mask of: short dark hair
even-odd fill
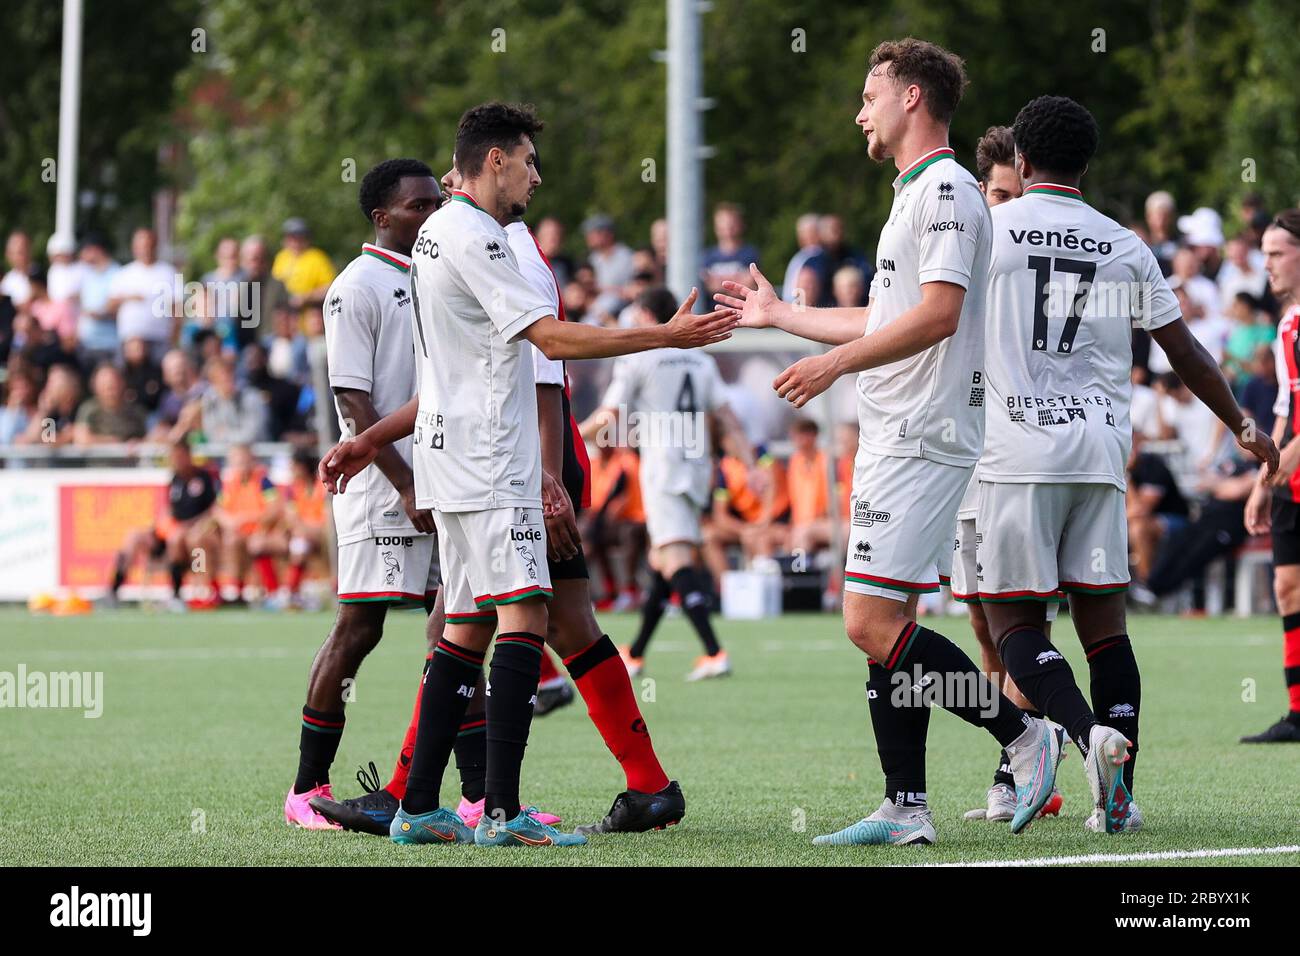
[[[988,183],[993,167],[1000,165],[1014,166],[1015,142],[1012,130],[1005,126],[990,126],[977,143],[975,153],[978,178],[981,182]]]
[[[363,215],[372,222],[375,209],[384,208],[393,201],[402,179],[408,177],[433,177],[434,173],[428,165],[420,160],[398,158],[383,161],[368,171],[363,178],[359,191],[359,202]]]
[[[1293,241],[1300,243],[1300,208],[1290,208],[1277,213],[1270,222],[1269,228],[1278,228],[1290,233]]]
[[[791,426],[791,430],[797,433],[818,435],[820,431],[819,425],[813,419],[800,417],[794,420]]]
[[[1033,100],[1020,110],[1013,125],[1013,134],[1017,149],[1035,167],[1044,171],[1066,175],[1081,175],[1096,152],[1099,142],[1099,129],[1091,113],[1079,103],[1067,97],[1044,95]]]
[[[659,286],[642,291],[635,299],[635,303],[638,307],[648,310],[656,319],[661,324],[669,321],[677,311],[678,305],[676,298],[668,288]]]
[[[949,124],[968,84],[963,59],[932,42],[907,37],[901,40],[881,42],[871,53],[869,63],[871,70],[882,64],[888,64],[887,75],[906,85],[916,84],[920,87],[927,110],[936,121]]]
[[[464,178],[473,178],[480,174],[488,152],[495,147],[508,150],[519,144],[524,137],[534,139],[544,129],[544,123],[536,116],[532,105],[513,105],[496,102],[491,102],[471,108],[460,118],[455,139],[455,158],[457,167]]]

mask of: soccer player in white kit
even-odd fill
[[[730,663],[711,626],[708,576],[700,566],[701,516],[709,501],[714,467],[710,429],[716,423],[731,453],[752,470],[754,463],[753,450],[736,416],[726,403],[722,379],[714,357],[699,351],[673,349],[648,352],[618,360],[600,407],[582,426],[582,437],[602,442],[621,419],[639,438],[641,492],[650,547],[651,584],[642,611],[642,622],[635,643],[621,652],[630,674],[640,674],[646,649],[672,592],[680,597],[682,609],[705,649],[685,678],[692,682],[731,674]],[[640,324],[653,325],[669,321],[678,307],[670,290],[660,287],[643,291],[634,302]]]
[[[873,51],[857,122],[868,139],[868,154],[875,160],[895,159],[894,204],[880,238],[868,309],[793,309],[756,270],[757,291],[731,283],[718,302],[742,310],[744,326],[774,326],[837,347],[792,365],[775,382],[778,393],[799,408],[845,374],[858,371],[860,442],[855,465],[845,577],[844,614],[847,637],[869,657],[868,701],[886,786],[885,800],[871,816],[813,842],[821,844],[925,844],[937,839],[926,797],[925,754],[930,701],[989,731],[1007,751],[1018,792],[1012,832],[1021,833],[1051,796],[1061,740],[1045,721],[1029,717],[1000,693],[954,643],[916,622],[916,594],[939,589],[939,568],[950,556],[958,506],[983,444],[983,374],[984,294],[991,240],[989,212],[974,177],[957,163],[947,143],[949,124],[967,82],[961,59],[931,43],[910,38],[881,44]]]
[[[1139,672],[1126,629],[1124,593],[1129,582],[1124,470],[1130,452],[1131,326],[1145,328],[1165,351],[1179,376],[1234,434],[1242,448],[1275,469],[1278,453],[1272,441],[1243,414],[1210,354],[1191,336],[1153,254],[1139,236],[1088,206],[1078,185],[1099,143],[1096,122],[1084,107],[1065,97],[1043,96],[1022,108],[1013,127],[1019,172],[1025,185],[1022,199],[993,208],[993,250],[988,288],[986,368],[988,390],[986,447],[979,466],[978,592],[1005,668],[1025,696],[1068,732],[1081,751],[1094,803],[1087,829],[1109,833],[1138,829],[1142,820],[1131,798],[1141,692]],[[1044,635],[1044,607],[1068,592],[1071,615],[1089,663],[1091,708],[1076,684],[1069,665]]]
[[[416,504],[409,439],[391,445],[353,479],[348,496],[334,496],[331,504],[338,542],[338,610],[333,628],[313,660],[300,734],[300,759],[296,780],[285,800],[286,822],[309,829],[337,828],[310,805],[311,799],[333,800],[329,772],[344,729],[345,682],[355,678],[363,660],[382,637],[388,607],[434,600],[438,584],[433,517]],[[414,389],[415,363],[411,340],[410,251],[421,226],[442,201],[435,176],[427,165],[415,159],[392,159],[378,165],[364,176],[358,193],[362,212],[375,228],[375,241],[363,244],[361,252],[332,283],[325,297],[324,319],[330,381],[342,434],[350,437],[408,402]]]
[[[413,247],[412,281],[418,398],[327,455],[320,466],[328,485],[345,491],[348,478],[370,462],[380,448],[413,432],[417,504],[433,509],[438,532],[448,624],[426,674],[416,745],[405,797],[390,830],[395,842],[534,846],[583,844],[585,839],[544,825],[518,804],[519,773],[531,721],[551,590],[542,499],[551,511],[564,488],[542,472],[533,368],[520,347],[525,338],[552,359],[609,357],[659,347],[704,345],[727,338],[736,320],[725,311],[692,316],[693,293],[673,321],[656,329],[599,329],[557,321],[554,308],[521,273],[503,225],[522,216],[538,183],[533,139],[543,126],[530,110],[492,102],[467,111],[458,126],[455,154],[464,185],[423,227]],[[438,806],[441,777],[489,644],[500,625],[488,678],[486,799],[483,816],[472,832],[452,810]]]

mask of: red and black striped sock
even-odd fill
[[[1290,719],[1294,723],[1300,724],[1300,613],[1283,616],[1284,636],[1284,674],[1289,696]]]
[[[905,673],[927,698],[972,725],[982,727],[995,737],[1003,747],[1015,741],[1025,730],[1026,720],[1024,713],[998,690],[960,648],[944,636],[910,621],[899,634],[884,665],[892,674]],[[1036,700],[1033,695],[1026,691],[1026,696]]]
[[[441,780],[460,728],[461,722],[469,706],[482,670],[483,655],[442,638],[436,646],[425,678],[418,722],[418,733],[402,805],[404,810],[413,814],[430,812],[438,807]]]
[[[1121,634],[1106,638],[1087,649],[1086,655],[1090,672],[1090,692],[1092,708],[1097,720],[1123,733],[1131,741],[1130,758],[1123,766],[1124,783],[1129,793],[1133,793],[1134,770],[1138,748],[1139,717],[1141,693],[1141,678],[1128,634]]]
[[[302,726],[300,740],[300,757],[294,791],[299,794],[330,782],[329,773],[340,743],[346,717],[342,710],[335,712],[323,712],[304,706],[302,713]]]
[[[486,733],[487,761],[484,814],[499,822],[507,822],[520,814],[519,777],[532,719],[544,645],[543,636],[526,632],[506,632],[497,637],[489,674],[489,694],[486,701],[487,728]]]
[[[432,651],[426,657],[423,667],[421,681],[416,694],[412,713],[390,781],[383,788],[400,801],[404,797],[417,735],[420,707],[423,691],[424,677],[427,673],[432,657]]]
[[[606,634],[580,653],[563,660],[588,709],[589,716],[624,772],[628,790],[650,793],[658,792],[668,785],[669,780],[658,760],[645,722],[639,709],[627,671],[614,644]]]

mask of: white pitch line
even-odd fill
[[[1018,867],[1075,865],[1094,863],[1115,863],[1188,859],[1196,859],[1300,853],[1300,845],[1284,846],[1163,851],[1122,854],[1110,854],[1100,853],[1083,855],[1002,860],[974,861],[922,864],[912,864],[927,867]]]
[[[88,661],[92,663],[105,661],[227,660],[238,659],[281,659],[291,657],[301,653],[298,649],[275,647],[235,648],[198,648],[175,647],[138,649],[67,651],[60,650],[42,651],[23,655],[24,661]]]

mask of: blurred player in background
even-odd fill
[[[166,560],[173,590],[167,607],[175,612],[187,610],[180,593],[185,576],[199,553],[204,555],[203,567],[210,567],[216,556],[220,541],[213,513],[218,493],[218,483],[211,473],[195,464],[189,446],[182,441],[171,445],[169,454],[172,476],[168,486],[167,505],[160,511],[152,528],[131,532],[116,559],[112,581],[106,603],[114,607],[119,600],[120,590],[132,566],[141,560]],[[213,580],[210,572],[203,572],[209,583]]]
[[[1289,209],[1279,213],[1264,233],[1262,246],[1271,292],[1289,305],[1277,329],[1275,365],[1278,384],[1273,439],[1282,449],[1280,464],[1271,482],[1266,469],[1260,469],[1259,480],[1247,504],[1246,527],[1253,535],[1271,531],[1274,563],[1274,592],[1284,631],[1284,677],[1289,699],[1288,713],[1261,733],[1240,738],[1243,743],[1300,742],[1300,443],[1296,417],[1300,402],[1300,209]]]
[[[247,445],[237,444],[229,449],[222,474],[216,516],[221,531],[223,566],[227,584],[233,591],[233,598],[221,603],[237,606],[245,605],[244,592],[246,573],[250,565],[257,571],[265,596],[275,595],[279,586],[270,540],[283,514],[283,502],[265,467],[258,462]]]
[[[643,603],[641,628],[634,644],[621,652],[633,676],[641,672],[645,651],[672,594],[678,594],[683,611],[705,649],[685,679],[696,681],[730,674],[729,658],[718,642],[711,623],[711,587],[699,563],[702,542],[701,516],[709,501],[712,456],[710,430],[716,420],[733,455],[747,472],[754,467],[753,452],[742,427],[726,403],[716,361],[704,352],[663,349],[625,358],[615,363],[611,382],[598,410],[581,425],[582,437],[606,443],[622,416],[628,429],[637,428],[641,458],[641,492],[650,547],[651,584]],[[671,321],[679,306],[669,289],[658,287],[637,296],[635,325],[649,330]]]
[[[941,571],[950,559],[957,509],[983,445],[984,296],[991,242],[989,212],[974,177],[957,163],[948,142],[948,127],[967,83],[963,61],[935,44],[911,38],[881,43],[873,52],[856,121],[868,141],[867,154],[878,163],[892,157],[898,170],[891,215],[881,234],[868,308],[795,309],[780,300],[769,282],[753,267],[754,290],[729,282],[717,301],[743,310],[744,326],[778,328],[837,347],[795,363],[775,380],[776,392],[800,408],[846,373],[858,372],[859,449],[855,469],[845,575],[844,616],[848,638],[868,656],[867,697],[885,781],[885,800],[872,815],[833,834],[817,837],[816,844],[927,844],[936,840],[926,789],[925,751],[931,701],[992,734],[1010,755],[1019,799],[1011,830],[1021,833],[1050,797],[1060,750],[1059,736],[1045,721],[1031,718],[997,691],[955,643],[916,622],[917,594],[938,591]],[[950,687],[969,687],[973,693],[941,691]]]
[[[752,469],[736,456],[725,454],[720,457],[715,474],[712,504],[703,526],[703,556],[716,584],[720,583],[722,575],[729,570],[728,547],[740,547],[743,568],[758,559],[769,558],[784,545],[789,533],[790,505],[785,465],[761,449],[756,449],[757,458]]]
[[[1132,326],[1148,330],[1188,388],[1227,426],[1242,448],[1264,462],[1267,475],[1277,466],[1277,449],[1240,410],[1214,359],[1191,334],[1154,255],[1139,237],[1085,203],[1079,184],[1098,146],[1098,125],[1085,107],[1066,97],[1044,96],[1031,101],[1018,114],[1013,129],[1023,197],[992,209],[993,251],[989,273],[986,366],[989,393],[986,446],[979,467],[977,571],[979,596],[1001,659],[1020,691],[1066,731],[1081,751],[1095,808],[1084,824],[1094,832],[1116,833],[1141,827],[1142,817],[1132,798],[1142,682],[1126,626],[1125,594],[1129,580],[1125,491],[1131,432]],[[1070,614],[1088,659],[1091,707],[1076,684],[1069,664],[1046,637],[1044,606],[1058,601],[1061,590],[1070,595]]]

